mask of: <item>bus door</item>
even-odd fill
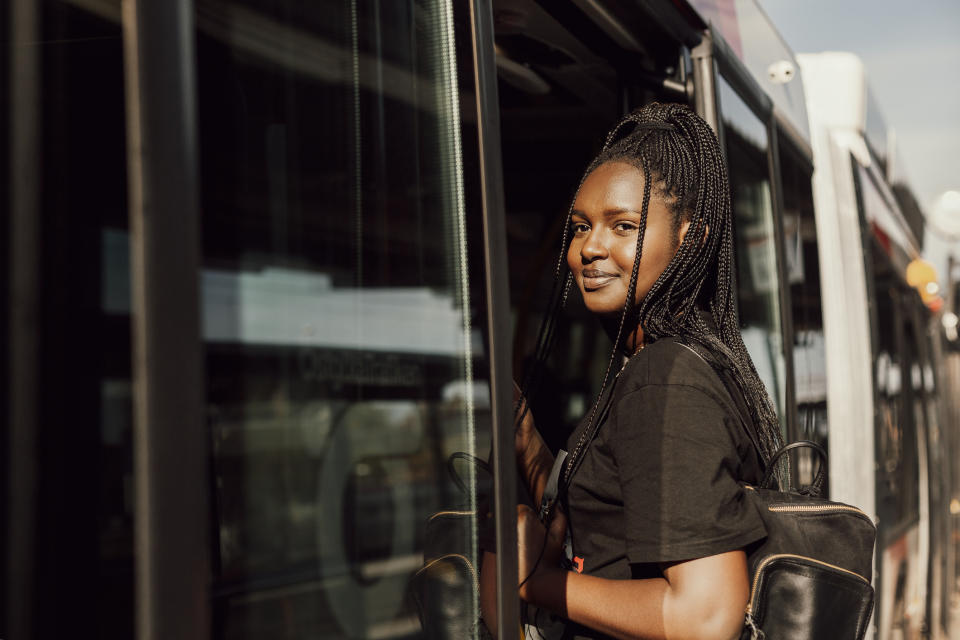
[[[667,15],[653,9],[654,5],[674,11],[667,3],[650,3],[650,7],[629,7],[622,3],[542,3],[528,1],[495,3],[495,42],[499,97],[512,317],[514,318],[513,371],[519,381],[529,368],[558,260],[565,220],[586,166],[600,149],[607,132],[626,111],[651,101],[693,103],[693,89],[689,50],[702,37],[692,26],[678,31],[668,27]],[[533,410],[539,423],[557,426],[543,432],[549,446],[555,450],[564,446],[569,432],[576,426],[596,396],[610,352],[610,341],[584,307],[578,293],[570,292],[543,383],[556,391],[534,397]]]

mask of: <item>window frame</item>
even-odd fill
[[[716,106],[718,134],[726,158],[727,150],[724,129],[723,106],[719,97],[719,79],[723,79],[765,126],[768,138],[767,153],[767,169],[770,181],[778,287],[778,302],[780,306],[780,329],[782,334],[785,375],[785,383],[783,427],[787,442],[795,439],[797,432],[795,411],[796,407],[795,379],[792,346],[794,337],[792,324],[790,291],[786,278],[783,232],[783,199],[778,146],[780,129],[772,101],[738,60],[721,36],[711,29],[716,63],[713,84],[714,96],[713,101]]]
[[[134,522],[136,629],[138,638],[182,638],[186,640],[208,640],[211,628],[209,585],[211,551],[209,526],[207,432],[204,417],[204,382],[199,291],[200,259],[199,195],[194,1],[178,0],[157,3],[133,0],[124,6],[122,25],[125,65],[131,266],[134,408]]]
[[[493,460],[494,498],[497,582],[496,594],[498,638],[513,640],[518,637],[519,602],[516,576],[519,571],[516,522],[517,486],[513,426],[512,341],[502,158],[500,143],[499,104],[494,47],[494,24],[491,0],[470,0],[471,40],[474,66],[480,160],[487,311],[489,350]]]

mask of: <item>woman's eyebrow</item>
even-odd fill
[[[624,213],[630,213],[638,215],[641,215],[641,212],[627,207],[619,207],[615,208],[610,208],[603,211],[603,216],[608,217],[618,215]],[[587,217],[587,214],[581,210],[577,209],[571,209],[571,215],[575,215],[583,217]]]

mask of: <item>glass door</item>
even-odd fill
[[[214,638],[415,638],[423,635],[419,571],[433,559],[431,515],[447,512],[460,554],[477,567],[478,505],[488,478],[472,457],[487,458],[490,451],[489,391],[484,366],[483,312],[478,155],[468,15],[448,0],[403,3],[326,0],[319,3],[201,0],[197,7],[203,261],[201,280],[214,524]],[[476,633],[477,610],[471,575],[449,568],[462,582],[460,613]]]

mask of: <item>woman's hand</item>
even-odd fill
[[[523,600],[538,604],[548,601],[555,601],[553,594],[546,594],[543,590],[562,588],[563,580],[558,578],[566,572],[559,566],[563,556],[563,544],[566,533],[566,517],[560,510],[556,511],[548,530],[544,527],[533,510],[525,505],[517,505],[517,521],[519,568],[518,574],[519,594]]]
[[[527,409],[527,399],[523,397],[518,386],[514,382],[515,424],[515,453],[518,470],[535,504],[539,505],[549,474],[554,462],[554,457],[544,442],[534,423],[532,412]]]

